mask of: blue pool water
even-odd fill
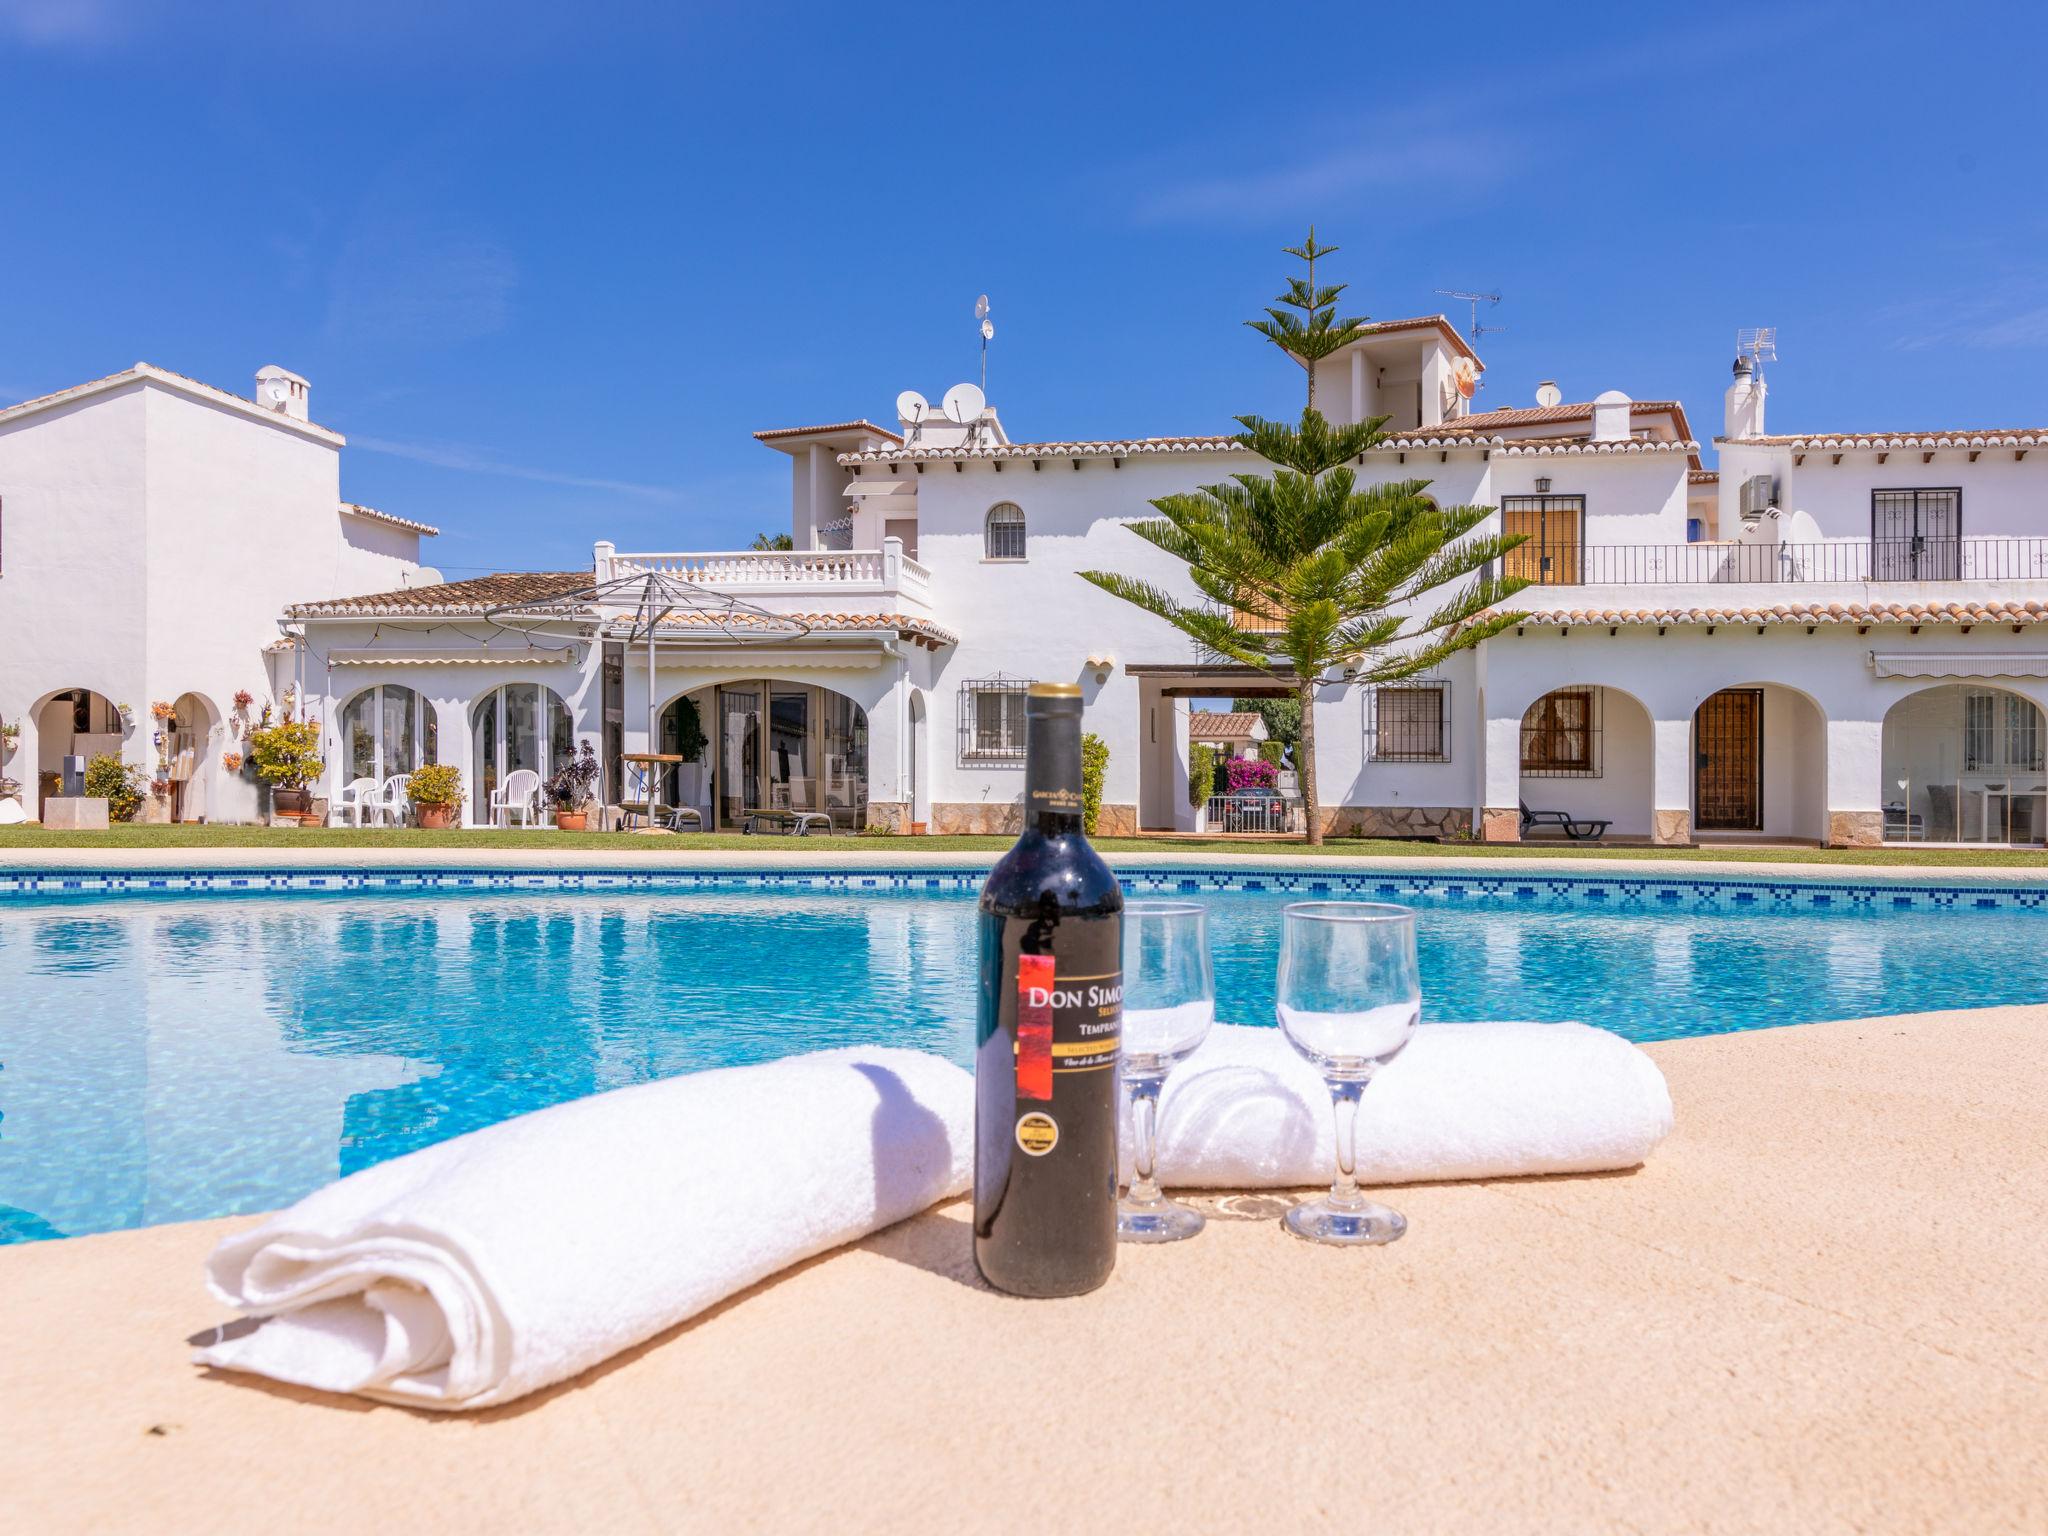
[[[968,889],[812,894],[731,887],[671,892],[272,895],[0,900],[0,1243],[272,1208],[364,1165],[567,1098],[674,1074],[850,1042],[906,1043],[968,1062],[974,939]],[[1554,899],[1545,888],[1417,899],[1427,1019],[1585,1019],[1641,1041],[1820,1019],[2039,1000],[2048,908],[1902,911],[1894,897],[1832,907],[1694,909],[1621,898],[1612,910]],[[1222,1018],[1269,1022],[1280,909],[1295,893],[1209,891]]]

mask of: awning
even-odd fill
[[[1883,677],[1922,678],[1950,677],[2048,677],[2048,653],[2030,654],[1960,654],[1890,653],[1871,652],[1870,659],[1875,676]]]
[[[885,480],[854,478],[843,489],[843,494],[849,497],[858,498],[893,496],[915,496],[918,484],[913,480]]]
[[[360,666],[521,665],[574,665],[580,661],[580,648],[572,647],[556,650],[542,650],[520,647],[441,652],[424,652],[419,650],[333,649],[326,654],[329,667]]]

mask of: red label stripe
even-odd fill
[[[1053,956],[1021,955],[1019,962],[1017,1013],[1017,1097],[1050,1102],[1053,1096],[1053,1038],[1052,995],[1054,987],[1055,960]]]

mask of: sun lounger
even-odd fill
[[[1560,829],[1568,840],[1599,840],[1611,825],[1611,820],[1572,817],[1564,812],[1555,810],[1534,811],[1524,802],[1520,802],[1520,830],[1525,835],[1537,828],[1552,827]]]
[[[807,810],[757,809],[748,810],[743,828],[743,833],[752,834],[774,831],[796,836],[806,836],[813,827],[821,828],[828,834],[834,829],[831,817],[824,812]]]

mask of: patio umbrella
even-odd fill
[[[614,556],[610,563],[611,574],[587,587],[487,609],[484,620],[528,636],[549,625],[571,622],[592,626],[598,639],[646,645],[648,671],[647,738],[650,752],[659,750],[659,691],[657,679],[657,637],[723,645],[775,644],[804,637],[812,626],[802,618],[774,613],[708,586],[704,564],[670,559],[651,564]],[[652,820],[660,792],[659,779],[650,773],[649,813]]]

